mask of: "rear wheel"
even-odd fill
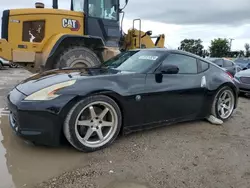
[[[64,132],[65,136],[70,143],[78,150],[86,152],[89,152],[98,150],[108,146],[115,140],[119,133],[121,126],[121,112],[117,104],[110,98],[106,96],[100,95],[95,96],[91,96],[84,99],[79,102],[71,109],[66,118],[64,124]]]
[[[94,52],[89,49],[85,47],[75,46],[72,47],[67,49],[59,56],[59,57],[57,62],[54,67],[55,68],[74,67],[84,67],[86,68],[100,65],[101,63],[98,57]]]
[[[212,109],[212,115],[219,119],[223,120],[224,121],[230,118],[234,110],[235,104],[235,96],[233,91],[230,87],[226,86],[222,88],[216,93],[216,94],[214,98]]]

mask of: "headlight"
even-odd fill
[[[70,80],[70,81],[59,83],[48,87],[38,91],[26,97],[24,100],[40,100],[42,101],[47,100],[51,100],[59,96],[58,94],[55,94],[55,92],[63,88],[73,85],[76,81],[77,80]]]

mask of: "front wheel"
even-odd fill
[[[101,95],[97,95],[88,97],[78,102],[69,112],[65,120],[64,125],[64,133],[66,138],[77,150],[87,152],[95,151],[103,148],[108,146],[115,140],[119,133],[122,124],[121,117],[121,112],[118,106],[115,101],[110,98],[106,96]]]
[[[215,96],[214,99],[211,112],[213,116],[214,116],[219,119],[224,121],[230,118],[234,110],[236,99],[235,101],[235,96],[233,91],[230,87],[226,86],[225,86],[218,91]]]

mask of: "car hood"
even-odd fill
[[[248,70],[243,70],[239,72],[237,72],[235,76],[242,77],[242,76],[246,77],[250,77],[250,69],[246,69]]]
[[[15,88],[21,92],[26,95],[29,95],[46,87],[63,82],[65,82],[71,80],[76,80],[88,78],[96,76],[108,75],[119,74],[124,74],[129,72],[120,71],[112,69],[100,68],[92,68],[90,69],[63,69],[59,70],[59,69],[48,71],[46,71],[42,73],[35,74],[24,80],[18,84]]]

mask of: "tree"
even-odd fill
[[[250,55],[250,46],[247,42],[245,45],[246,55],[246,57],[249,57]]]
[[[230,50],[230,44],[228,40],[226,39],[218,38],[211,41],[211,46],[209,48],[211,57],[223,57],[227,56]]]
[[[181,44],[179,48],[178,49],[189,52],[193,53],[197,55],[201,56],[203,55],[203,51],[204,45],[203,47],[202,42],[199,38],[198,40],[192,39],[185,39],[181,41]]]

